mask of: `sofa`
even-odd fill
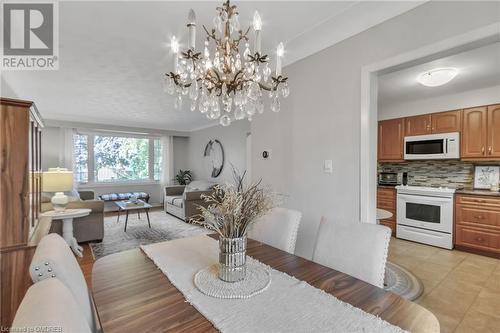
[[[194,181],[186,185],[173,185],[165,187],[164,204],[164,211],[187,222],[189,222],[193,218],[200,213],[198,206],[206,207],[207,205],[201,197],[203,195],[211,195],[213,192],[213,188],[217,184],[206,181]]]
[[[104,234],[104,201],[94,199],[94,191],[78,191],[79,199],[69,202],[67,206],[68,209],[86,208],[92,209],[89,215],[84,217],[73,219],[73,233],[78,242],[102,241]],[[53,220],[50,231],[52,233],[57,233],[62,236],[62,220]],[[53,208],[49,197],[43,197],[42,200],[41,210],[44,212],[52,210]]]

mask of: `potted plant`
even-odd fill
[[[228,282],[235,282],[243,280],[246,274],[246,258],[247,232],[252,224],[260,217],[264,215],[275,206],[275,195],[261,187],[261,182],[254,183],[246,187],[243,184],[243,177],[238,177],[236,185],[216,186],[212,195],[203,195],[202,199],[208,204],[207,207],[198,206],[201,212],[200,217],[196,222],[215,232],[219,235],[219,247],[220,251],[219,260],[220,267],[218,276],[222,280]]]
[[[175,178],[179,185],[185,185],[189,184],[192,180],[192,175],[190,170],[184,170],[184,171],[180,169]]]

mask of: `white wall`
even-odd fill
[[[233,122],[229,127],[216,126],[192,132],[191,133],[188,142],[188,167],[193,173],[194,179],[207,179],[216,182],[233,182],[233,176],[231,164],[235,166],[241,173],[245,171],[246,167],[246,139],[247,135],[250,131],[250,123],[246,120]],[[208,141],[213,139],[218,139],[222,144],[225,155],[225,163],[221,175],[216,178],[211,178],[210,175],[211,170],[206,169],[203,156],[204,150]],[[174,150],[174,161],[176,154]]]
[[[174,168],[173,175],[175,176],[180,169],[184,170],[189,169],[188,159],[189,141],[189,137],[181,137],[173,136],[173,148]]]
[[[477,106],[500,103],[500,86],[494,86],[458,93],[445,95],[427,99],[413,100],[404,103],[392,104],[384,104],[382,100],[379,100],[378,113],[378,119],[382,120],[431,113]]]
[[[42,155],[42,170],[44,171],[52,167],[63,167],[62,161],[60,158],[60,145],[62,140],[62,136],[60,128],[54,127],[45,127],[42,132],[42,147],[41,151]]]
[[[296,250],[297,254],[306,257],[311,256],[320,218],[323,215],[333,220],[359,221],[360,145],[360,117],[361,71],[362,67],[411,50],[500,21],[500,2],[429,2],[423,5],[285,68],[285,72],[290,78],[291,96],[282,103],[282,111],[277,114],[270,112],[257,116],[251,124],[252,140],[252,172],[254,180],[261,178],[277,190],[290,196],[285,206],[300,210],[303,214]],[[333,174],[322,173],[324,159],[333,159]],[[263,161],[259,156],[263,149],[271,149],[273,154],[270,160]]]

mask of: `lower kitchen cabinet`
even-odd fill
[[[392,229],[392,235],[395,236],[396,234],[396,189],[392,188],[379,187],[377,191],[377,208],[383,209],[389,211],[394,215],[389,219],[379,221],[381,225],[384,225]]]
[[[500,258],[500,197],[490,197],[458,194],[456,197],[455,214],[455,246],[457,249],[478,251],[495,257]]]

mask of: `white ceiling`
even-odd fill
[[[210,125],[210,121],[197,112],[188,112],[188,106],[180,110],[174,110],[171,98],[163,93],[161,85],[163,74],[171,69],[172,63],[167,45],[173,33],[184,43],[187,35],[185,25],[188,11],[191,7],[196,11],[198,24],[197,43],[199,48],[203,44],[201,24],[211,25],[217,2],[208,1],[198,2],[187,1],[179,2],[164,1],[142,2],[137,1],[91,2],[60,2],[59,12],[60,28],[60,68],[56,71],[12,71],[3,73],[2,81],[8,85],[19,98],[34,100],[45,119],[188,131]],[[274,59],[274,48],[280,41],[284,41],[286,49],[285,64],[296,61],[415,7],[425,1],[406,2],[316,1],[248,1],[238,3],[242,26],[250,25],[254,10],[259,10],[263,21],[263,47]]]
[[[419,65],[383,75],[379,77],[379,91],[378,100],[379,106],[385,106],[396,105],[411,101],[458,93],[482,88],[500,85],[500,42],[496,42],[491,44]],[[419,74],[437,67],[453,67],[458,69],[459,73],[452,81],[442,86],[436,87],[426,87],[418,83],[416,79]]]

